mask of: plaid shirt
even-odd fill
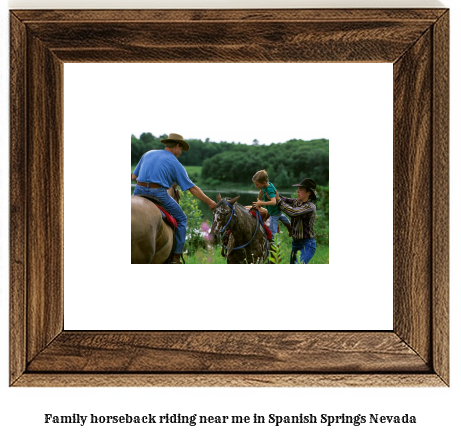
[[[314,226],[316,215],[316,206],[311,201],[301,202],[297,199],[288,198],[280,196],[280,198],[277,204],[282,211],[291,218],[292,231],[293,239],[304,239],[313,238],[315,235],[314,230]]]

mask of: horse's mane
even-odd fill
[[[237,206],[240,210],[246,214],[250,215],[249,211],[242,205],[238,203],[236,203],[235,206]]]
[[[235,204],[234,202],[234,207],[238,208],[241,211],[249,215],[251,215],[248,211],[244,206],[237,202]],[[230,198],[225,198],[220,201],[224,202],[228,202],[233,199]]]

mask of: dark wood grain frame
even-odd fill
[[[449,13],[447,9],[322,10],[223,10],[11,11],[11,152],[10,231],[11,236],[10,385],[15,386],[449,386],[449,246],[448,173]],[[394,205],[394,323],[392,331],[65,331],[63,327],[64,202],[63,189],[63,65],[69,62],[393,62],[394,78]]]

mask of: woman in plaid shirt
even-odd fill
[[[302,180],[299,184],[293,185],[298,187],[297,192],[297,199],[293,199],[280,196],[276,193],[277,204],[282,211],[291,218],[292,232],[293,237],[290,264],[298,263],[296,259],[297,252],[300,251],[300,260],[302,264],[307,264],[311,260],[315,253],[316,249],[314,226],[316,215],[316,207],[313,201],[316,200],[316,183],[311,179],[307,178]]]

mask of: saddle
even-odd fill
[[[146,194],[136,194],[136,196],[144,197],[145,198],[157,205],[162,205],[162,203],[160,199],[154,196]]]
[[[263,222],[265,222],[269,217],[269,213],[266,208],[251,206],[245,206],[245,207],[250,213],[256,209],[259,211]]]
[[[174,230],[177,228],[177,224],[176,219],[172,216],[165,210],[161,201],[159,198],[146,194],[137,194],[137,196],[143,197],[155,204],[161,212],[163,221],[171,226]]]
[[[272,232],[271,232],[266,224],[266,222],[269,217],[269,213],[266,208],[251,206],[245,206],[245,207],[249,212],[251,214],[256,218],[256,210],[258,210],[261,216],[261,218],[263,222],[263,226],[266,233],[267,237],[268,240],[272,240]]]

